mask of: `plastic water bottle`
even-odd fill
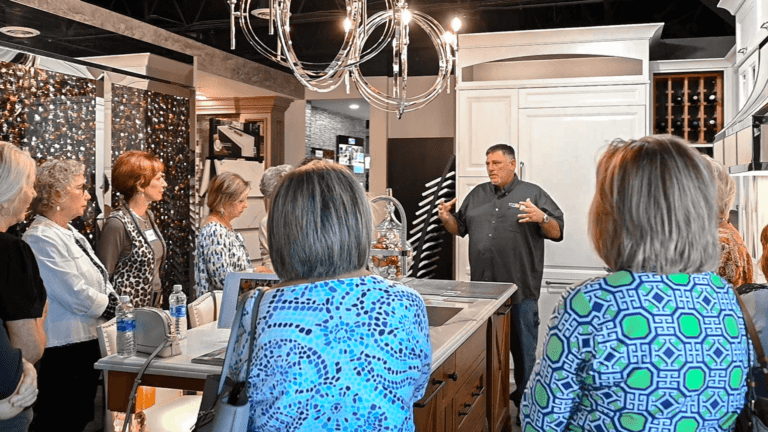
[[[117,352],[119,356],[126,357],[130,357],[136,355],[135,334],[136,324],[134,310],[129,296],[121,296],[116,315],[117,325]]]
[[[176,333],[179,337],[181,339],[186,337],[187,325],[187,300],[186,296],[182,291],[182,286],[178,284],[173,286],[173,292],[169,298],[170,310]]]

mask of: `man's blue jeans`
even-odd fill
[[[518,408],[519,407],[522,396],[533,369],[536,359],[536,354],[539,320],[537,299],[524,299],[519,303],[512,306],[511,313],[510,350],[514,365],[514,376],[516,388],[509,397]]]

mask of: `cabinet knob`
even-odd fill
[[[747,52],[747,48],[745,47],[746,48],[742,48],[737,51],[737,53],[742,54],[746,53]]]
[[[458,381],[458,376],[456,372],[451,373],[453,374],[448,375],[448,379],[449,377],[453,382]]]
[[[464,403],[464,408],[469,408],[465,411],[461,411],[457,414],[460,416],[467,416],[471,412],[472,404],[468,403]]]

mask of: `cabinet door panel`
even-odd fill
[[[608,107],[520,109],[520,146],[519,163],[524,163],[523,180],[538,184],[555,200],[563,211],[565,218],[564,241],[557,243],[546,241],[545,258],[545,271],[549,276],[567,278],[575,270],[603,269],[604,264],[595,251],[588,237],[589,210],[595,189],[595,170],[598,159],[614,139],[638,138],[646,135],[645,106],[631,106],[623,107],[611,106]]]
[[[492,145],[499,143],[506,143],[517,149],[518,127],[517,117],[518,105],[518,89],[504,89],[502,90],[464,90],[459,92],[457,156],[457,176],[482,176],[487,175],[485,164],[485,151]]]

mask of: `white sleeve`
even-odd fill
[[[38,233],[24,238],[34,252],[48,296],[77,314],[95,317],[101,316],[108,304],[108,295],[101,293],[98,288],[94,288],[94,284],[103,282],[99,276],[98,281],[88,280],[79,272],[76,260],[61,240],[46,236],[44,237]],[[81,259],[90,259],[82,254]]]

